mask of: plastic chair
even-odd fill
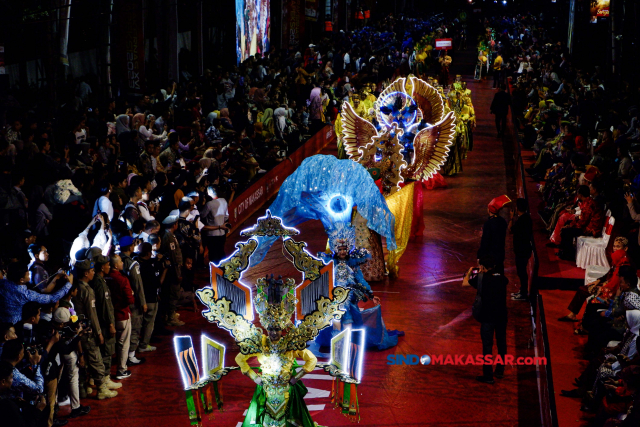
[[[585,277],[585,286],[593,282],[604,275],[609,271],[609,268],[607,267],[595,265],[589,265],[586,270]]]
[[[603,229],[602,236],[598,238],[585,236],[581,236],[577,238],[577,248],[579,248],[576,258],[576,263],[579,268],[586,269],[590,265],[606,267],[608,269],[610,266],[606,254],[606,250],[611,236],[611,232],[615,221],[615,217],[609,217]]]
[[[585,241],[578,238],[576,240],[576,260],[582,249],[584,242]],[[611,216],[611,211],[607,209],[605,216],[605,220],[602,234],[604,235],[605,230],[609,221],[609,219]],[[579,215],[579,207],[576,212],[576,216]],[[587,268],[585,267],[580,267],[583,268]]]

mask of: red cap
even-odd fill
[[[590,167],[586,172],[584,175],[584,180],[591,182],[595,179],[600,175],[600,170],[596,167]]]
[[[497,214],[500,209],[506,205],[506,204],[511,202],[511,200],[508,196],[504,195],[503,195],[493,199],[489,204],[488,206],[490,214]]]

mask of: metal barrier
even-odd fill
[[[545,356],[547,361],[547,365],[538,365],[536,369],[538,374],[538,388],[541,422],[541,427],[558,427],[558,422],[554,391],[550,353],[543,302],[542,297],[538,292],[538,279],[539,259],[534,239],[532,235],[532,255],[527,268],[529,279],[529,298],[531,309],[532,335],[531,339],[536,357]],[[518,197],[528,200],[525,175],[518,130],[518,124],[516,116],[511,106],[512,125],[516,136],[512,139],[514,143],[516,182]],[[507,89],[510,93],[510,85],[506,84]]]

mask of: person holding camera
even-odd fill
[[[51,326],[55,332],[59,334],[60,338],[56,345],[56,353],[61,356],[63,365],[59,367],[58,380],[59,383],[65,374],[69,382],[68,392],[71,408],[71,412],[68,418],[74,418],[88,414],[91,408],[80,404],[79,381],[79,367],[84,367],[84,360],[80,340],[85,331],[79,321],[73,322],[71,316],[70,309],[63,307],[59,307],[54,312]]]
[[[0,363],[0,413],[2,416],[3,423],[9,426],[35,426],[40,425],[44,417],[43,411],[46,407],[46,401],[43,395],[39,395],[34,405],[31,404],[21,399],[14,398],[12,395],[12,390],[15,372],[14,365],[8,361],[2,360]]]
[[[14,339],[6,342],[3,347],[1,360],[8,362],[13,366],[13,383],[11,387],[13,396],[22,398],[24,394],[38,395],[42,395],[44,391],[44,378],[41,371],[40,363],[42,356],[37,350],[26,351],[22,341],[18,339]],[[15,367],[23,361],[24,359],[28,364],[20,371]]]
[[[221,260],[225,258],[225,253],[224,248],[227,234],[230,230],[228,209],[228,202],[223,198],[218,198],[216,190],[212,185],[207,188],[207,193],[210,199],[204,206],[201,216],[204,226],[202,230],[203,239],[204,243],[208,250],[208,255],[209,261],[216,264]]]
[[[496,260],[490,256],[485,256],[479,260],[479,267],[469,269],[465,275],[462,286],[464,287],[471,286],[477,289],[477,295],[473,307],[473,316],[481,324],[480,331],[484,356],[492,356],[494,334],[499,356],[504,360],[507,350],[506,334],[507,320],[507,310],[506,299],[508,279],[500,271],[496,270]],[[494,372],[491,364],[485,363],[483,367],[483,375],[475,377],[477,381],[489,384],[494,384],[494,377],[501,379],[504,375],[504,364],[497,364]]]
[[[19,263],[11,263],[8,268],[6,279],[0,279],[0,293],[4,297],[0,299],[0,322],[6,322],[14,324],[21,320],[22,306],[29,301],[33,301],[42,304],[48,304],[58,301],[68,292],[71,287],[71,283],[67,283],[62,287],[56,291],[49,294],[42,294],[28,289],[27,285],[30,279],[27,266]]]

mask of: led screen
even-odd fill
[[[236,0],[236,47],[238,64],[244,61],[250,56],[255,55],[261,56],[269,50],[270,30],[270,0]]]

